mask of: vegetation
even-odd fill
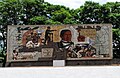
[[[1,52],[0,57],[6,58],[6,49],[7,45],[6,43],[6,39],[7,33],[6,35],[7,29],[7,25],[28,25],[30,24],[35,25],[40,24],[38,25],[49,24],[49,25],[56,24],[96,24],[107,23],[111,23],[113,26],[113,44],[114,58],[120,58],[120,2],[109,2],[105,4],[101,5],[98,3],[93,2],[89,1],[86,1],[84,5],[79,7],[78,9],[70,9],[64,6],[58,5],[54,5],[47,2],[44,2],[44,0],[2,0],[0,3],[0,32],[1,32],[3,36],[1,36],[0,40],[3,40],[4,44],[4,46]],[[5,58],[4,61],[5,63]]]

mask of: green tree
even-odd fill
[[[52,13],[52,15],[51,19],[55,21],[59,21],[59,22],[63,23],[63,22],[66,18],[70,18],[71,16],[71,14],[63,8],[61,8],[61,9],[56,11]]]
[[[77,18],[80,20],[78,21],[84,24],[89,23],[87,24],[96,23],[102,23],[102,19],[103,15],[101,12],[101,5],[99,5],[99,3],[92,2],[90,1],[86,1],[84,5],[80,7],[80,9],[78,13],[80,18]]]

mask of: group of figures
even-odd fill
[[[49,43],[49,42],[53,42],[53,31],[57,31],[55,30],[51,30],[51,29],[49,26],[45,29],[47,30],[36,30],[40,27],[37,27],[32,29],[27,27],[23,29],[21,29],[21,31],[19,29],[18,33],[23,33],[21,38],[18,40],[16,41],[21,41],[21,42],[20,46],[16,46],[14,50],[13,51],[13,60],[17,60],[17,59],[21,58],[21,56],[19,57],[20,52],[26,52],[24,53],[29,52],[35,52],[36,50],[35,51],[36,48],[41,49],[39,48],[43,45],[47,46]],[[42,36],[44,32],[44,39]],[[22,30],[24,32],[21,32]]]
[[[60,43],[62,48],[64,48],[66,50],[67,58],[75,58],[90,57],[94,57],[92,58],[97,57],[96,54],[96,48],[92,45],[94,45],[94,40],[93,40],[88,37],[86,37],[80,34],[80,29],[77,29],[77,32],[76,39],[73,39],[72,41],[72,36],[73,36],[71,31],[68,29],[64,29],[66,30],[62,30],[60,34],[61,39]],[[74,32],[75,34],[75,31]]]
[[[76,58],[89,57],[94,57],[92,58],[97,57],[96,54],[96,49],[92,46],[91,46],[88,44],[81,45],[79,44],[74,47],[72,47],[72,46],[67,49],[66,48],[67,54],[67,58]]]
[[[25,31],[22,36],[21,41],[22,44],[21,45],[19,48],[15,48],[13,51],[13,59],[16,60],[17,60],[17,57],[20,51],[26,51],[28,52],[33,50],[34,53],[35,48],[38,48],[42,46],[42,45],[47,46],[50,44],[53,44],[50,42],[56,43],[54,40],[53,35],[55,38],[54,34],[57,33],[59,33],[59,35],[55,37],[60,37],[58,38],[60,39],[58,43],[60,44],[56,46],[58,46],[60,50],[63,50],[64,49],[66,53],[68,59],[69,58],[75,58],[90,57],[96,57],[96,50],[94,46],[93,47],[94,41],[94,40],[89,37],[87,37],[83,35],[81,35],[80,30],[81,32],[81,28],[79,27],[75,28],[71,26],[67,28],[59,29],[59,32],[56,28],[56,30],[51,29],[53,28],[49,26],[47,26],[46,29],[42,30],[36,29],[31,29],[31,28],[26,31],[27,30],[23,30],[21,31]],[[37,28],[39,28],[38,26]],[[43,36],[44,34],[44,38]]]

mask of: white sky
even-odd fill
[[[90,1],[99,2],[101,4],[105,4],[107,2],[117,2],[115,1],[120,2],[120,0],[45,0],[43,1],[48,2],[52,4],[59,5],[63,5],[72,9],[74,9],[78,8],[86,2],[84,1]]]

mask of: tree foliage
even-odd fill
[[[84,5],[81,6],[77,9],[70,9],[64,6],[58,5],[54,5],[47,2],[44,2],[44,0],[2,0],[0,3],[0,31],[2,34],[2,39],[4,43],[4,46],[2,52],[3,56],[5,56],[6,48],[7,44],[6,43],[6,39],[7,33],[6,35],[7,29],[7,25],[28,25],[30,24],[35,25],[40,24],[38,25],[49,24],[49,25],[56,24],[96,24],[107,23],[111,23],[113,26],[113,45],[114,57],[119,58],[120,58],[120,21],[120,2],[109,2],[103,5],[100,5],[99,3],[88,1],[86,1]]]

